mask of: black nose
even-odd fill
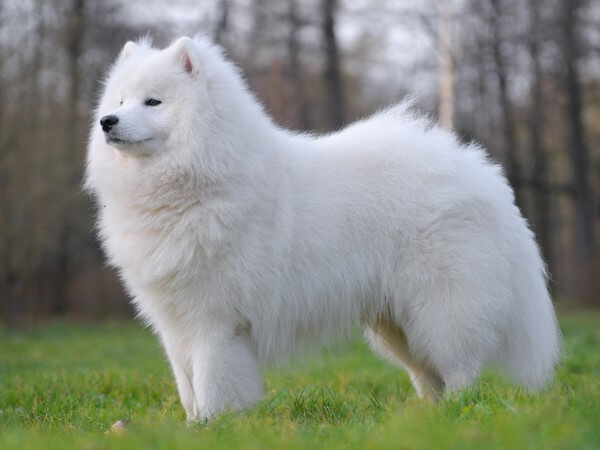
[[[111,130],[113,126],[117,124],[119,120],[117,116],[113,115],[109,115],[102,117],[100,121],[101,126],[104,132],[107,132]]]

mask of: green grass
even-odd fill
[[[477,448],[496,449],[600,448],[600,314],[564,317],[562,324],[565,340],[565,356],[558,370],[556,381],[540,394],[529,394],[507,383],[493,373],[486,374],[480,382],[463,393],[432,406],[417,399],[406,375],[372,355],[358,335],[347,347],[334,347],[289,368],[271,368],[266,373],[266,399],[252,411],[228,414],[209,424],[187,427],[169,368],[156,339],[135,323],[108,323],[88,325],[55,324],[22,332],[0,330],[0,449],[53,448],[60,449],[171,448],[316,448]],[[130,420],[129,431],[121,435],[103,433],[117,420]]]

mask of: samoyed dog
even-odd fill
[[[87,187],[98,200],[100,237],[111,264],[118,268],[138,311],[160,337],[173,371],[182,403],[189,421],[211,419],[226,410],[250,408],[263,397],[262,364],[273,357],[288,358],[302,348],[349,332],[355,324],[362,326],[374,351],[407,370],[418,395],[433,401],[474,381],[485,367],[495,365],[527,388],[538,388],[551,378],[561,345],[556,318],[546,285],[545,269],[535,239],[515,204],[513,193],[499,166],[492,163],[477,144],[461,145],[455,136],[416,116],[406,104],[392,107],[332,134],[320,136],[293,133],[276,126],[250,92],[236,67],[225,59],[221,50],[206,40],[183,37],[161,51],[143,40],[126,44],[108,75],[92,128],[87,161]]]

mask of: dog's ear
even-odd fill
[[[128,59],[136,50],[138,48],[138,44],[133,41],[128,41],[124,46],[119,55],[118,60],[121,61]]]
[[[183,70],[191,75],[195,75],[198,70],[197,48],[193,40],[188,37],[181,37],[172,45],[176,60]]]

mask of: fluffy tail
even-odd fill
[[[514,272],[515,300],[516,304],[514,317],[509,328],[508,344],[502,366],[508,375],[529,389],[538,389],[542,387],[553,377],[554,369],[561,352],[561,337],[553,305],[547,288],[545,267],[538,248],[532,236],[528,236],[525,242],[520,242],[521,259]]]

